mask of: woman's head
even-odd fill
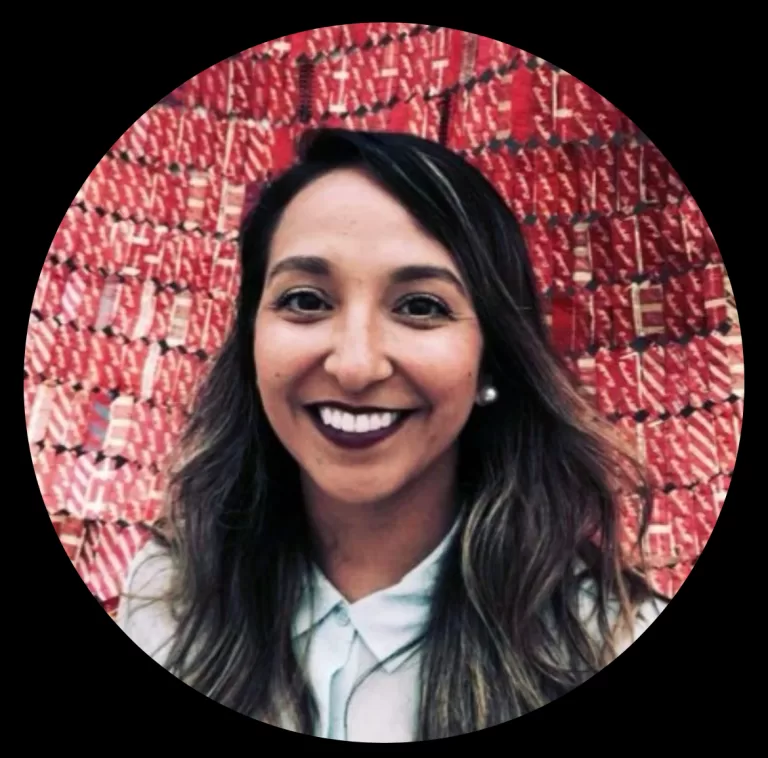
[[[470,414],[477,392],[483,339],[470,296],[448,251],[419,226],[408,210],[363,171],[341,167],[313,181],[291,200],[281,217],[269,246],[267,278],[255,320],[254,355],[259,395],[272,428],[305,473],[308,485],[344,502],[376,502],[435,478],[450,478],[455,464],[455,443]]]
[[[241,235],[242,277],[234,326],[200,392],[171,483],[170,516],[179,568],[176,598],[181,630],[171,658],[178,674],[217,701],[268,720],[293,717],[304,731],[312,729],[312,699],[291,645],[292,614],[309,569],[311,536],[302,501],[308,486],[347,504],[377,501],[422,485],[459,487],[464,505],[457,544],[447,557],[424,644],[420,737],[448,736],[508,720],[562,694],[602,665],[580,610],[584,573],[593,580],[597,627],[610,640],[609,604],[616,599],[625,613],[647,590],[626,567],[619,547],[616,493],[621,486],[629,495],[643,482],[632,461],[576,391],[549,342],[523,240],[513,215],[482,174],[445,148],[409,135],[321,131],[303,141],[297,163],[265,188]],[[392,421],[391,412],[408,412],[393,434],[368,447],[349,447]],[[474,398],[487,381],[497,389],[497,402],[479,407]],[[374,410],[372,414],[344,415],[351,409]],[[342,433],[323,431],[325,425],[342,426]],[[648,512],[641,513],[641,538]]]
[[[238,327],[251,338],[258,395],[274,432],[307,476],[307,483],[343,501],[369,501],[387,497],[424,481],[452,480],[458,456],[458,439],[471,415],[488,427],[504,408],[504,424],[520,404],[542,402],[535,395],[543,389],[537,359],[547,348],[531,270],[515,219],[481,173],[441,146],[409,135],[323,131],[305,139],[298,165],[269,187],[248,222],[243,237],[243,288]],[[501,392],[502,402],[491,410],[476,408],[477,390],[490,381]],[[378,434],[353,432],[379,426]],[[349,435],[331,429],[347,424]],[[380,428],[392,422],[389,436]],[[481,441],[464,447],[477,450]]]

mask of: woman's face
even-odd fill
[[[263,295],[256,315],[254,352],[258,389],[272,428],[313,485],[330,498],[349,503],[372,503],[392,496],[455,458],[457,438],[469,416],[476,396],[483,343],[478,321],[458,272],[447,250],[423,231],[401,205],[362,172],[346,168],[324,175],[300,192],[286,208],[272,240]]]

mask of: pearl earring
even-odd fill
[[[482,406],[488,405],[496,401],[498,397],[498,392],[496,388],[490,385],[483,388],[478,394],[477,403]]]

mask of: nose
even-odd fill
[[[371,385],[386,379],[393,374],[393,366],[385,351],[382,329],[374,316],[359,312],[351,312],[344,318],[339,320],[333,336],[333,347],[326,359],[324,369],[333,376],[343,390],[352,394],[361,393]]]

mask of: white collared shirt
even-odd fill
[[[431,598],[442,558],[456,532],[456,525],[440,545],[423,561],[394,586],[374,593],[350,604],[317,568],[314,572],[314,609],[310,604],[308,591],[304,594],[293,623],[294,645],[316,700],[319,715],[315,734],[320,737],[361,742],[410,742],[416,737],[419,702],[420,654],[418,648],[401,654],[400,650],[420,637],[428,620]],[[174,626],[167,608],[157,603],[148,605],[124,599],[118,611],[117,623],[139,647],[164,666]],[[152,561],[143,562],[152,552],[163,558],[161,549],[150,544],[136,556],[126,583],[129,592],[140,595],[163,590],[165,572],[151,569]],[[635,640],[658,615],[665,604],[654,601],[643,607],[633,633],[619,649],[619,654]],[[166,560],[165,571],[171,570]]]
[[[431,554],[392,587],[373,593],[350,604],[316,567],[314,573],[315,609],[310,604],[309,593],[305,592],[294,622],[294,642],[298,656],[308,646],[305,670],[319,709],[316,736],[334,739],[376,742],[411,741],[415,735],[418,685],[418,650],[405,648],[418,640],[426,628],[434,585],[437,579],[441,560],[457,531],[457,524]]]

